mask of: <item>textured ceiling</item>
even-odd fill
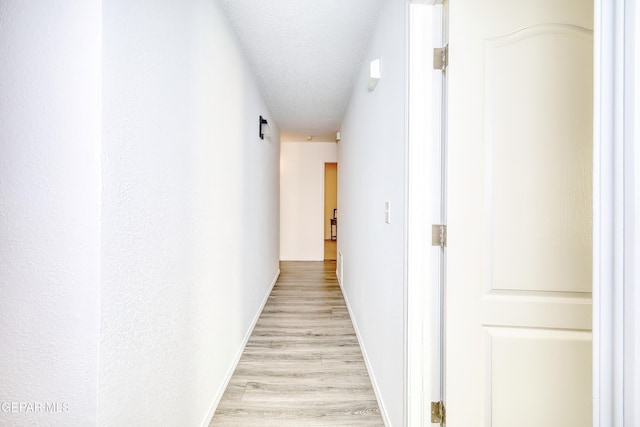
[[[218,0],[222,5],[235,30],[251,64],[272,114],[281,131],[282,141],[300,141],[312,134],[315,141],[331,141],[335,139],[335,132],[339,130],[343,115],[350,96],[363,53],[375,24],[382,0]]]

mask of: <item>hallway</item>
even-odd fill
[[[340,289],[335,276],[336,263],[332,261],[319,262],[281,262],[281,274],[258,321],[237,368],[209,426],[383,426],[380,413],[358,342]]]
[[[413,13],[433,2],[384,0],[263,1],[255,0],[68,0],[64,2],[6,1],[0,12],[0,425],[118,426],[301,425],[378,425],[412,427],[430,420],[432,402],[446,401],[449,426],[472,426],[476,410],[491,414],[494,425],[524,425],[500,421],[487,407],[521,418],[525,411],[509,401],[531,406],[536,417],[563,423],[551,413],[569,414],[563,398],[577,396],[575,382],[565,381],[552,392],[521,394],[510,385],[521,377],[540,388],[561,383],[557,347],[567,348],[563,366],[592,368],[592,388],[579,373],[583,403],[594,408],[594,426],[611,427],[614,420],[640,421],[640,346],[640,269],[640,145],[640,9],[635,1],[597,0],[577,15],[568,2],[521,2],[540,11],[528,14],[519,2],[452,0],[450,28]],[[335,280],[335,261],[323,264],[321,197],[290,199],[281,180],[293,171],[292,187],[321,186],[324,163],[339,163],[338,193],[340,289]],[[287,227],[316,243],[302,255],[283,252]],[[581,115],[558,98],[587,93],[574,85],[593,79],[593,95],[580,98]],[[570,265],[559,256],[575,252],[587,261],[571,265],[584,278],[575,286],[563,278]],[[447,72],[433,69],[431,49],[445,47],[447,36],[452,52],[438,50]],[[592,71],[576,72],[552,58],[577,58]],[[556,151],[555,141],[587,141],[580,149]],[[550,126],[542,128],[529,110],[551,98],[538,112]],[[526,79],[543,77],[549,97]],[[555,125],[579,126],[579,139]],[[433,101],[444,114],[419,111]],[[317,203],[318,221],[305,212]],[[529,313],[541,314],[538,325],[531,325]],[[546,377],[536,375],[531,366],[545,369]],[[529,262],[545,258],[544,270]],[[527,349],[544,348],[544,359]]]
[[[406,138],[408,70],[406,44],[408,3],[388,0],[330,0],[312,3],[220,0],[150,1],[69,0],[62,8],[58,2],[15,2],[0,11],[0,207],[0,263],[2,344],[0,397],[15,402],[56,402],[68,412],[1,412],[0,422],[11,425],[207,427],[212,419],[256,319],[277,280],[282,252],[281,224],[297,220],[282,217],[281,175],[302,165],[281,159],[282,146],[333,147],[331,158],[317,160],[306,168],[322,177],[325,162],[340,163],[338,206],[340,210],[339,253],[345,272],[342,287],[352,311],[353,330],[331,270],[329,282],[301,282],[319,289],[291,297],[288,278],[295,274],[287,263],[275,296],[284,292],[285,304],[298,298],[325,332],[316,334],[306,320],[299,322],[291,311],[265,313],[263,321],[271,326],[282,317],[295,322],[290,335],[275,323],[275,342],[262,345],[266,332],[251,339],[245,360],[248,364],[257,352],[278,362],[287,351],[304,361],[293,363],[303,376],[290,378],[296,389],[286,391],[269,375],[269,392],[257,388],[262,378],[247,378],[242,404],[257,404],[278,389],[279,417],[291,420],[297,405],[305,405],[301,416],[331,425],[377,423],[397,427],[404,425],[407,389],[405,365]],[[313,253],[287,259],[323,262],[322,219]],[[376,90],[369,90],[371,62],[380,64],[385,73]],[[357,422],[338,420],[345,412],[344,394],[358,403],[350,407]],[[326,290],[329,299],[306,298]],[[391,219],[385,217],[385,206],[393,206]],[[309,383],[321,390],[309,392]]]

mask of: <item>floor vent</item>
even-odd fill
[[[339,251],[338,256],[338,260],[337,271],[338,279],[341,285],[342,283],[343,285],[343,255],[341,251]]]

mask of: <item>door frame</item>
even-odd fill
[[[634,404],[640,396],[640,372],[633,362],[638,356],[638,342],[640,331],[640,316],[635,315],[634,310],[640,303],[639,275],[633,267],[640,254],[640,238],[636,219],[640,211],[640,163],[635,134],[639,133],[638,121],[640,117],[640,33],[633,27],[640,17],[640,9],[632,2],[621,0],[594,0],[594,160],[593,337],[593,426],[609,426],[638,425],[640,414]]]
[[[633,404],[640,399],[640,369],[633,361],[640,358],[640,315],[633,312],[640,304],[640,268],[636,271],[634,263],[640,256],[640,223],[636,220],[640,215],[640,148],[636,148],[640,133],[640,30],[634,29],[634,23],[640,22],[640,6],[625,0],[594,0],[594,78],[593,285],[593,425],[599,427],[634,425],[640,423],[640,410]],[[431,273],[420,270],[426,242],[419,243],[413,236],[422,235],[422,240],[428,240],[431,221],[425,223],[426,211],[424,191],[430,191],[428,182],[419,182],[423,178],[418,167],[410,165],[411,158],[407,157],[408,206],[406,271],[405,378],[405,425],[428,425],[431,382],[437,380],[424,366],[429,365],[433,348],[423,332],[433,325],[426,307],[432,307],[434,294],[421,290]],[[407,152],[414,150],[419,141],[411,132],[412,106],[409,101]],[[410,3],[435,4],[437,0],[406,0]],[[407,88],[408,98],[416,95],[410,82]],[[408,48],[410,64],[412,51]],[[411,13],[406,15],[409,22]]]
[[[403,426],[429,426],[430,409],[427,402],[432,398],[430,387],[435,380],[432,368],[432,335],[435,319],[427,309],[437,297],[432,286],[435,265],[432,258],[431,241],[425,238],[430,235],[433,208],[438,202],[433,188],[436,178],[429,168],[424,168],[425,164],[433,165],[435,160],[432,145],[435,140],[434,134],[436,130],[433,103],[434,98],[431,67],[431,56],[424,53],[431,51],[435,42],[431,28],[433,13],[430,0],[407,0],[407,61],[406,65],[407,97],[407,128],[405,156],[407,191],[405,242],[406,246],[405,269],[405,309],[407,313],[405,323],[405,405]]]

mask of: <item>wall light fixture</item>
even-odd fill
[[[260,139],[264,139],[265,137],[269,137],[271,136],[270,131],[270,129],[268,125],[268,121],[260,115],[259,120],[259,135]]]

